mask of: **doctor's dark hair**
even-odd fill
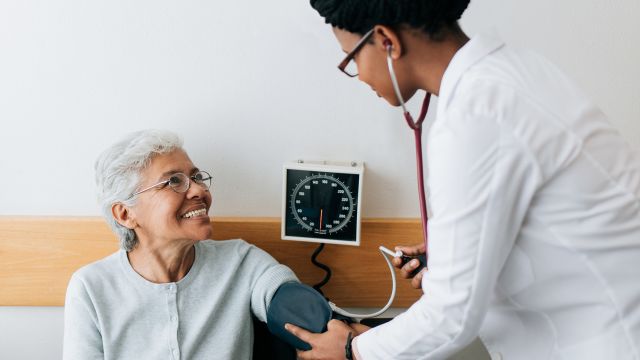
[[[436,39],[444,29],[460,30],[457,23],[471,0],[310,0],[310,4],[321,16],[325,18],[325,22],[333,26],[353,33],[364,34],[376,25],[384,25],[394,28],[401,25],[406,25],[426,32],[431,38]]]

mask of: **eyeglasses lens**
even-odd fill
[[[356,63],[352,58],[348,63],[344,70],[347,74],[353,77],[357,76],[358,74],[358,69]]]
[[[194,182],[207,188],[208,189],[211,185],[212,179],[211,175],[204,171],[199,171],[191,177]]]
[[[189,183],[187,176],[181,173],[176,173],[169,178],[169,185],[174,191],[179,192],[179,193],[184,192],[188,189]]]

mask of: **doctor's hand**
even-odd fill
[[[393,265],[400,270],[400,277],[407,279],[411,279],[411,285],[416,289],[420,289],[423,275],[426,270],[424,267],[421,271],[414,275],[413,273],[420,265],[419,261],[416,259],[403,263],[401,257],[397,257],[392,260]],[[404,255],[411,256],[416,256],[425,254],[426,252],[424,243],[411,246],[396,246],[394,250],[401,251]]]
[[[337,320],[330,320],[327,325],[327,331],[321,334],[312,333],[304,329],[291,324],[286,324],[285,329],[297,337],[306,342],[313,348],[308,351],[297,350],[298,359],[331,360],[337,359],[342,360],[346,359],[345,346],[349,332],[351,332],[353,337],[369,329],[368,327],[360,324],[356,324],[348,325],[341,321]]]

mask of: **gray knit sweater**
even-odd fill
[[[208,240],[195,244],[195,261],[187,275],[177,283],[156,284],[147,281],[133,270],[124,251],[117,252],[108,257],[80,269],[74,273],[68,286],[65,305],[64,360],[111,359],[125,360],[176,359],[252,359],[253,331],[251,313],[264,322],[269,303],[276,289],[283,283],[297,280],[293,272],[260,249],[241,240],[215,241]]]

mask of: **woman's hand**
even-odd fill
[[[411,285],[416,289],[420,289],[423,275],[426,270],[426,267],[414,276],[413,273],[420,265],[420,263],[416,258],[404,264],[401,257],[397,257],[392,260],[393,265],[400,270],[400,277],[407,279],[411,279]],[[426,253],[424,242],[419,244],[411,246],[396,246],[394,250],[401,251],[404,255],[411,256],[418,256]]]
[[[311,345],[312,349],[308,351],[297,350],[298,359],[331,360],[337,359],[342,360],[346,358],[345,347],[348,335],[351,331],[353,337],[369,329],[368,327],[360,324],[356,324],[348,325],[341,321],[337,320],[330,320],[327,325],[327,331],[321,334],[312,333],[294,325],[290,324],[285,324],[285,329],[297,337]]]

